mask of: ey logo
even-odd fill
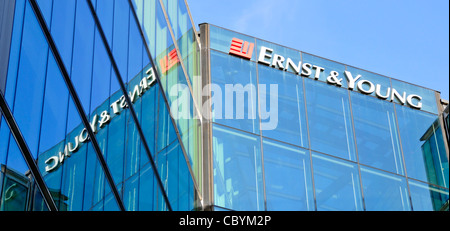
[[[235,38],[232,39],[232,40],[230,49],[229,54],[233,54],[247,59],[251,59],[254,48],[254,43],[250,43],[246,41],[244,42],[243,40]]]
[[[162,73],[164,74],[179,62],[176,49],[171,50],[168,55],[159,60],[159,62],[161,69]]]

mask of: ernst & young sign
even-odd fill
[[[393,101],[397,99],[402,105],[406,104],[413,108],[418,109],[422,108],[421,96],[414,94],[407,94],[407,92],[399,92],[395,89],[390,87],[382,86],[381,85],[362,78],[362,75],[353,76],[351,72],[347,71],[340,73],[334,70],[325,70],[325,68],[312,64],[300,61],[294,61],[289,57],[285,57],[279,54],[275,54],[273,49],[263,46],[261,46],[259,53],[257,56],[257,62],[284,71],[291,69],[295,74],[306,77],[311,77],[317,81],[322,73],[329,73],[326,82],[330,84],[342,87],[344,79],[340,76],[344,75],[348,85],[349,90],[357,89],[364,94],[370,94],[375,93],[376,97],[384,100]],[[253,51],[254,44],[233,37],[231,44],[229,53],[246,59],[251,59]]]

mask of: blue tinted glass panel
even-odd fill
[[[243,59],[234,57],[211,50],[211,66],[214,67],[211,71],[212,95],[212,107],[213,121],[219,123],[236,128],[258,134],[259,132],[259,123],[257,107],[257,91],[256,66],[253,62],[249,62]]]
[[[309,151],[299,148],[273,141],[264,140],[263,144],[264,156],[264,163],[267,206],[267,210],[271,211],[276,210],[311,211],[315,209],[311,175],[310,158]]]
[[[76,1],[72,0],[60,1],[57,0],[53,2],[52,24],[50,30],[55,43],[59,53],[64,63],[67,70],[71,70],[71,61],[72,55],[74,26],[75,19]],[[79,27],[80,25],[76,25]]]
[[[25,176],[25,175],[29,170],[28,166],[23,158],[23,156],[13,136],[10,132],[9,128],[7,128],[9,133],[8,135],[9,137],[8,151],[6,153],[7,157],[6,164],[7,167],[15,172],[19,173],[20,175]]]
[[[166,19],[159,1],[156,1],[156,8],[155,6],[156,11],[156,53],[152,53],[152,56],[155,60],[157,63],[163,57],[167,55],[169,51],[168,48],[173,45],[173,43],[169,30]],[[149,43],[152,43],[152,41],[153,40],[149,40]],[[149,7],[146,4],[145,8]],[[154,44],[155,42],[155,41],[153,41]],[[151,4],[150,7],[152,7]]]
[[[361,167],[361,178],[363,187],[365,206],[367,211],[410,211],[411,207],[405,178],[396,175],[365,167]]]
[[[261,152],[261,145],[259,136],[252,135],[235,130],[222,127],[218,125],[213,125],[213,153],[214,183],[214,203],[219,206],[236,210],[244,210],[249,211],[264,210],[264,203],[262,175]]]
[[[137,130],[137,126],[134,122],[131,116],[131,112],[127,111],[128,116],[127,123],[126,139],[127,141],[126,149],[125,166],[125,179],[135,174],[139,171],[140,164],[139,163],[140,159],[141,147],[141,138]]]
[[[153,156],[156,154],[156,133],[158,110],[158,101],[159,85],[154,85],[151,89],[146,92],[142,97],[142,104],[146,106],[142,108],[142,114],[140,123],[143,130],[144,136],[145,136],[151,152]],[[141,163],[144,164],[146,163]]]
[[[127,82],[128,71],[127,67],[129,39],[129,15],[130,11],[129,9],[129,5],[127,1],[115,1],[114,12],[113,42],[112,51],[114,57],[118,67],[120,74],[122,78],[123,82]]]
[[[71,79],[83,107],[85,113],[89,113],[90,105],[91,87],[91,83],[94,48],[94,38],[95,24],[86,1],[77,1],[75,25],[72,67],[70,74]]]
[[[52,12],[53,0],[36,0],[36,1],[38,4],[42,14],[48,27],[49,27],[51,20],[52,16]]]
[[[142,211],[151,211],[156,210],[156,191],[160,189],[157,187],[153,172],[153,171],[150,164],[148,164],[142,167],[141,169],[139,179],[140,186],[138,190],[139,190],[139,210]]]
[[[126,121],[128,116],[126,111],[122,111],[120,114],[116,115],[113,113],[111,113],[111,120],[107,126],[101,130],[106,130],[108,134],[107,135],[108,146],[107,147],[106,160],[109,167],[114,180],[118,183],[123,181],[124,169],[124,164],[126,149],[125,151],[126,143]],[[114,94],[111,97],[112,100],[117,100],[123,95],[121,91],[119,91]],[[116,76],[111,76],[114,78]]]
[[[143,19],[143,29],[145,33],[145,35],[147,39],[147,45],[149,48],[150,52],[153,56],[157,55],[156,52],[156,43],[154,42],[156,38],[156,1],[143,1],[143,10],[145,13]]]
[[[90,165],[86,165],[87,156],[91,156],[93,162],[98,162],[91,146],[91,142],[83,145],[81,143],[77,152],[70,153],[70,157],[66,157],[64,161],[56,172],[44,172],[47,178],[53,178],[53,173],[57,177],[60,173],[59,181],[60,179],[59,205],[60,210],[75,211],[87,210],[89,208],[83,208],[83,193],[85,188],[84,185],[92,178],[97,177],[92,175],[86,174]],[[76,140],[84,126],[80,126],[75,130],[67,135],[65,145],[71,144],[76,145]],[[58,150],[53,150],[48,153],[55,155],[64,150],[65,146],[57,145],[59,146]],[[90,152],[86,153],[88,149]],[[54,182],[58,184],[59,182]]]
[[[439,150],[443,150],[443,141],[441,136],[436,136],[435,130],[436,126],[432,124],[436,121],[437,116],[406,107],[396,106],[396,110],[397,114],[402,145],[405,161],[406,169],[409,177],[439,185],[444,187],[448,187],[448,158],[441,158],[445,156],[445,152]],[[444,173],[447,168],[447,179],[444,179],[446,175]]]
[[[170,115],[163,98],[161,91],[160,92],[159,97],[159,101],[158,108],[159,106],[158,123],[158,137],[157,142],[158,152],[167,146],[176,139],[177,139],[174,127],[173,126]]]
[[[25,8],[25,0],[17,0],[15,4],[14,22],[11,40],[9,59],[8,68],[8,75],[7,75],[5,92],[4,93],[5,99],[11,107],[13,105],[15,94],[16,88],[18,67],[20,58],[21,47],[23,35],[22,30],[24,25],[23,21],[25,16],[24,12]]]
[[[348,96],[348,91],[344,89],[329,85],[313,80],[305,78],[305,87],[308,117],[311,146],[312,149],[321,152],[334,155],[346,159],[356,161],[354,138]]]
[[[2,119],[0,123],[0,164],[6,164],[6,161],[8,148],[10,133],[10,131],[5,119],[2,116]]]
[[[317,211],[359,211],[363,210],[362,196],[361,191],[358,169],[357,165],[354,163],[316,153],[312,153],[313,161],[314,177],[317,206]]]
[[[170,1],[163,1],[164,7],[166,12],[174,34],[175,39],[178,39],[180,35],[178,23],[177,17],[178,18],[177,10],[177,6],[178,4],[177,0],[172,0]]]
[[[108,46],[111,47],[112,43],[113,29],[113,25],[114,5],[115,1],[107,0],[97,0],[96,8],[96,12],[107,40],[108,42]]]
[[[448,202],[449,196],[449,190],[440,188],[420,182],[412,180],[410,180],[409,185],[411,193],[412,205],[414,211],[439,211],[443,208],[445,203]]]
[[[178,142],[175,142],[159,153],[157,158],[158,166],[162,180],[165,183],[164,187],[168,197],[173,210],[178,211],[182,210],[184,211],[188,211],[193,209],[193,203],[194,199],[191,175],[189,174],[182,150]]]
[[[111,96],[110,89],[111,82],[117,83],[117,80],[115,77],[111,80],[111,64],[104,45],[100,38],[99,32],[96,29],[95,33],[94,50],[92,65],[92,74],[90,98],[90,106],[89,111],[85,111],[92,116],[96,114],[92,113],[96,110],[98,115],[100,115],[102,111],[97,108],[104,104],[108,104],[103,106],[104,110],[109,111],[109,106],[112,103],[109,98],[110,94]]]
[[[50,54],[47,69],[47,79],[45,88],[45,92],[40,136],[39,153],[40,154],[48,150],[65,138],[66,134],[66,128],[69,98],[69,93],[66,87],[66,85],[54,58]]]
[[[399,174],[404,174],[404,170],[397,128],[397,123],[395,117],[394,104],[380,100],[373,97],[369,97],[355,92],[351,92],[351,96],[353,115],[355,126],[355,134],[357,142],[359,161],[364,164]]]
[[[134,175],[124,182],[124,195],[123,197],[124,205],[127,211],[138,211],[139,209],[138,205],[139,193],[138,188],[139,190],[139,175]]]
[[[285,72],[281,72],[269,67],[258,65],[259,81],[259,96],[261,104],[261,125],[267,128],[262,130],[263,136],[272,138],[300,146],[304,147],[308,147],[306,116],[302,78],[298,76]],[[277,91],[273,91],[271,84],[277,86]]]
[[[141,74],[143,68],[147,63],[143,64],[144,48],[144,44],[141,38],[142,38],[139,31],[138,25],[135,21],[131,13],[130,14],[130,20],[129,30],[128,35],[129,33],[129,38],[128,63],[128,71],[127,75],[128,77],[127,82],[130,82],[136,75]],[[144,56],[147,56],[146,51]]]
[[[446,160],[447,153],[445,149],[443,134],[438,120],[437,119],[433,125],[434,131],[427,141],[430,143],[428,151],[431,158],[426,158],[431,161],[426,162],[430,166],[432,162],[433,167],[428,168],[433,172],[436,176],[436,181],[438,185],[443,185],[448,188],[449,186],[449,168],[448,157]],[[425,149],[424,150],[425,153]]]

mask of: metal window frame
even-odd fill
[[[202,138],[203,140],[202,145],[203,155],[202,153],[203,162],[201,167],[202,169],[202,183],[203,205],[203,209],[207,211],[213,211],[215,206],[214,199],[214,188],[213,165],[213,151],[212,120],[211,116],[212,114],[211,109],[212,105],[210,104],[206,109],[202,107],[203,118],[202,129]],[[202,45],[200,51],[200,59],[202,82],[202,87],[207,87],[207,95],[202,95],[202,105],[209,101],[211,104],[211,87],[210,85],[211,81],[210,38],[210,33],[209,24],[205,23],[199,25],[200,29],[200,41]]]

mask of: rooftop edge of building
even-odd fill
[[[392,79],[401,82],[411,85],[426,89],[438,93],[440,99],[445,101],[448,102],[448,100],[443,98],[442,99],[441,91],[422,86],[419,85],[414,83],[408,82],[404,80],[399,79],[385,75],[381,74],[348,64],[338,61],[337,61],[314,54],[294,48],[283,45],[273,42],[260,38],[230,29],[219,26],[216,25],[211,23],[205,22],[198,24],[199,28],[202,25],[209,25],[214,27],[223,29],[235,33],[250,37],[269,43],[286,48],[292,50],[310,55],[326,60],[339,64],[343,65],[364,71],[373,74]],[[200,34],[200,30],[198,33]]]

